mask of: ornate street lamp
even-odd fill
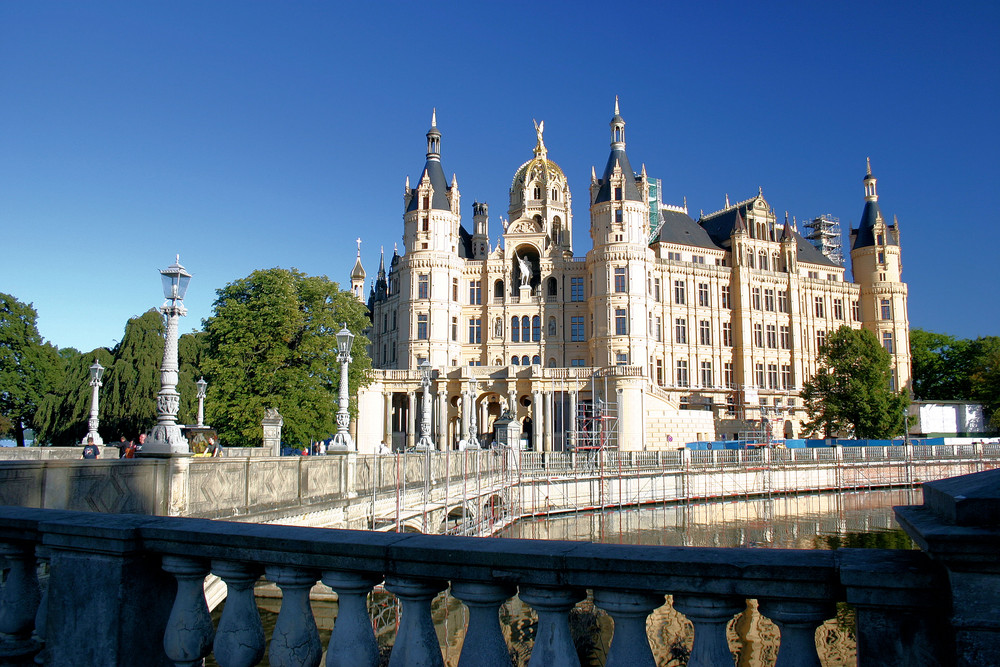
[[[207,383],[202,376],[196,383],[197,389],[198,408],[197,419],[197,427],[204,427],[204,402],[206,395]]]
[[[431,423],[431,407],[430,388],[432,380],[432,368],[426,358],[419,366],[421,372],[422,398],[422,415],[420,431],[420,438],[415,446],[415,450],[422,451],[431,451],[435,449],[434,444],[430,437]]]
[[[481,449],[477,434],[476,400],[478,384],[474,377],[469,379],[468,387],[470,399],[469,416],[470,416],[469,425],[469,437],[466,444],[466,450],[477,450]]]
[[[336,416],[338,428],[327,451],[347,451],[354,449],[354,442],[348,430],[350,421],[348,409],[349,402],[348,389],[348,368],[352,358],[350,353],[355,335],[350,331],[344,322],[343,328],[336,334],[338,350],[337,360],[341,363],[339,394],[339,408]]]
[[[177,354],[178,318],[187,314],[183,301],[191,276],[179,262],[179,254],[174,264],[160,271],[165,301],[159,310],[166,318],[166,326],[164,352],[161,368],[161,388],[157,397],[157,423],[141,451],[143,455],[163,455],[189,453],[189,446],[177,423],[180,396],[176,389],[178,378],[178,358]]]
[[[99,446],[104,444],[98,432],[99,420],[99,390],[102,385],[101,379],[105,370],[96,358],[94,364],[89,367],[90,379],[89,383],[92,388],[92,401],[90,413],[88,421],[88,434],[82,439],[82,444],[87,444],[92,440],[94,444]]]

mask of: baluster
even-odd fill
[[[420,580],[403,577],[387,577],[385,587],[401,601],[401,621],[389,662],[389,667],[443,667],[443,659],[431,616],[431,602],[437,594],[447,587],[447,582],[435,580]]]
[[[673,599],[673,607],[688,618],[694,624],[694,642],[687,667],[712,667],[717,665],[732,664],[732,656],[726,635],[726,625],[731,618],[746,607],[745,601],[738,598],[726,597],[714,597],[687,595],[676,595]]]
[[[33,545],[9,543],[2,543],[0,547],[0,556],[6,557],[9,570],[0,600],[0,655],[9,657],[26,656],[33,652],[37,647],[31,637],[40,600],[40,594],[36,568],[36,560]]]
[[[209,571],[207,564],[201,560],[182,556],[164,555],[162,559],[162,569],[174,576],[177,582],[177,593],[164,632],[163,645],[166,656],[179,667],[194,667],[203,665],[203,658],[210,653],[214,636],[214,629],[204,594],[204,580]]]
[[[46,663],[46,651],[45,644],[48,607],[48,580],[41,588],[41,594],[38,609],[36,613],[32,638],[36,646],[42,647],[35,657],[35,663],[41,665]],[[49,559],[49,549],[41,545],[36,545],[35,552],[36,557],[39,562],[39,569],[48,567]]]
[[[759,611],[774,622],[780,628],[780,645],[775,667],[820,667],[820,661],[816,650],[815,634],[818,626],[836,613],[835,606],[828,602],[784,600],[759,600],[758,607]]]
[[[452,582],[452,594],[464,603],[469,610],[469,621],[459,661],[459,667],[508,667],[511,661],[510,652],[501,630],[499,622],[499,607],[516,592],[513,587],[500,584],[473,582]]]
[[[375,667],[378,663],[378,648],[367,606],[367,594],[382,580],[382,576],[376,575],[329,571],[323,571],[322,582],[338,594],[338,611],[334,627],[331,633],[327,650],[326,667]]]
[[[594,601],[596,605],[608,611],[614,620],[614,633],[605,667],[655,667],[656,663],[650,647],[646,631],[646,618],[656,609],[665,604],[665,596],[660,594],[606,590],[594,590]]]
[[[252,667],[260,662],[264,654],[266,641],[254,595],[254,585],[260,575],[260,568],[249,564],[230,561],[212,561],[212,572],[220,577],[227,585],[227,596],[216,633],[214,645],[214,658],[221,667]]]
[[[554,588],[531,586],[523,586],[519,588],[519,598],[531,606],[538,615],[538,625],[533,649],[528,667],[581,667],[571,636],[568,623],[568,614],[575,604],[585,598],[585,591],[574,588]]]
[[[265,571],[267,578],[277,584],[282,593],[282,602],[271,640],[268,656],[271,667],[318,667],[322,657],[322,648],[310,603],[309,595],[312,587],[318,579],[315,573],[288,566],[268,566]]]

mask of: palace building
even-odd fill
[[[470,227],[463,226],[460,193],[454,177],[449,185],[442,166],[441,135],[434,116],[427,138],[426,161],[418,179],[404,188],[403,251],[382,259],[368,296],[374,381],[360,391],[357,436],[360,451],[374,451],[381,443],[398,450],[417,445],[451,449],[474,440],[488,446],[497,418],[520,428],[522,446],[544,451],[603,446],[632,450],[675,448],[695,439],[801,437],[806,417],[798,390],[817,369],[817,351],[829,333],[844,325],[871,330],[893,356],[893,385],[904,388],[910,382],[906,283],[902,282],[898,225],[883,218],[870,165],[863,181],[864,208],[858,229],[851,229],[852,276],[809,243],[787,219],[780,223],[762,192],[694,220],[685,206],[664,205],[644,167],[636,173],[626,152],[625,123],[616,103],[610,126],[610,151],[602,173],[593,170],[588,192],[592,249],[583,256],[574,256],[572,198],[565,172],[550,158],[543,139],[544,122],[537,125],[534,154],[515,171],[500,243],[492,245],[488,205],[474,202]],[[366,279],[358,250],[351,290],[362,299]]]

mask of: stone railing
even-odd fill
[[[318,580],[338,594],[339,612],[326,649],[326,665],[362,667],[378,665],[378,649],[365,599],[379,583],[398,598],[402,609],[390,665],[444,665],[431,616],[431,600],[447,589],[467,606],[469,614],[460,665],[510,665],[510,654],[497,619],[500,606],[515,594],[536,611],[538,622],[530,665],[579,665],[568,627],[568,612],[591,592],[595,605],[607,611],[615,623],[607,666],[654,666],[646,625],[650,613],[667,603],[690,620],[695,630],[689,665],[732,665],[726,624],[754,598],[760,611],[781,629],[778,665],[818,665],[815,636],[817,626],[835,615],[836,602],[855,606],[858,665],[952,664],[949,570],[935,561],[933,552],[878,550],[809,551],[638,546],[345,531],[182,518],[102,514],[0,507],[0,545],[8,570],[0,606],[0,651],[9,656],[41,652],[39,663],[59,666],[128,665],[198,665],[210,652],[221,667],[252,666],[262,660],[266,639],[254,598],[254,585],[261,575],[281,588],[282,602],[270,643],[270,665],[319,665],[324,653],[308,596]],[[996,570],[966,561],[962,566],[979,574],[980,594],[962,600],[987,606],[963,617],[962,640],[975,645],[979,661],[958,664],[996,664]],[[228,584],[228,598],[217,627],[213,626],[202,587],[210,572]],[[996,528],[979,555],[996,548]],[[40,586],[35,567],[48,572],[47,586]]]

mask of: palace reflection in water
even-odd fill
[[[677,546],[822,549],[843,547],[866,548],[913,548],[909,539],[896,525],[891,507],[920,503],[921,493],[918,489],[790,496],[733,501],[660,506],[552,516],[521,521],[505,530],[502,537]],[[736,665],[750,667],[774,665],[780,638],[776,626],[757,612],[755,601],[749,600],[746,609],[728,624],[728,637]],[[649,617],[646,630],[659,666],[685,666],[693,641],[692,623],[673,609],[669,601]],[[602,666],[612,637],[612,620],[588,600],[579,604],[570,619],[583,666]],[[826,622],[816,633],[818,652],[825,667],[856,665],[853,612],[845,604],[839,604],[837,617]],[[433,602],[433,614],[446,666],[457,666],[467,621],[467,611],[460,601],[445,592]],[[526,665],[534,639],[535,619],[533,611],[514,597],[501,608],[501,625],[512,654],[512,665]],[[380,589],[370,596],[370,608],[380,642],[391,642],[397,628],[399,611],[394,597]],[[327,587],[317,584],[312,605],[324,647],[337,614],[337,603]],[[258,601],[266,637],[270,637],[280,604],[271,587],[260,588]],[[214,611],[217,621],[222,606]]]

